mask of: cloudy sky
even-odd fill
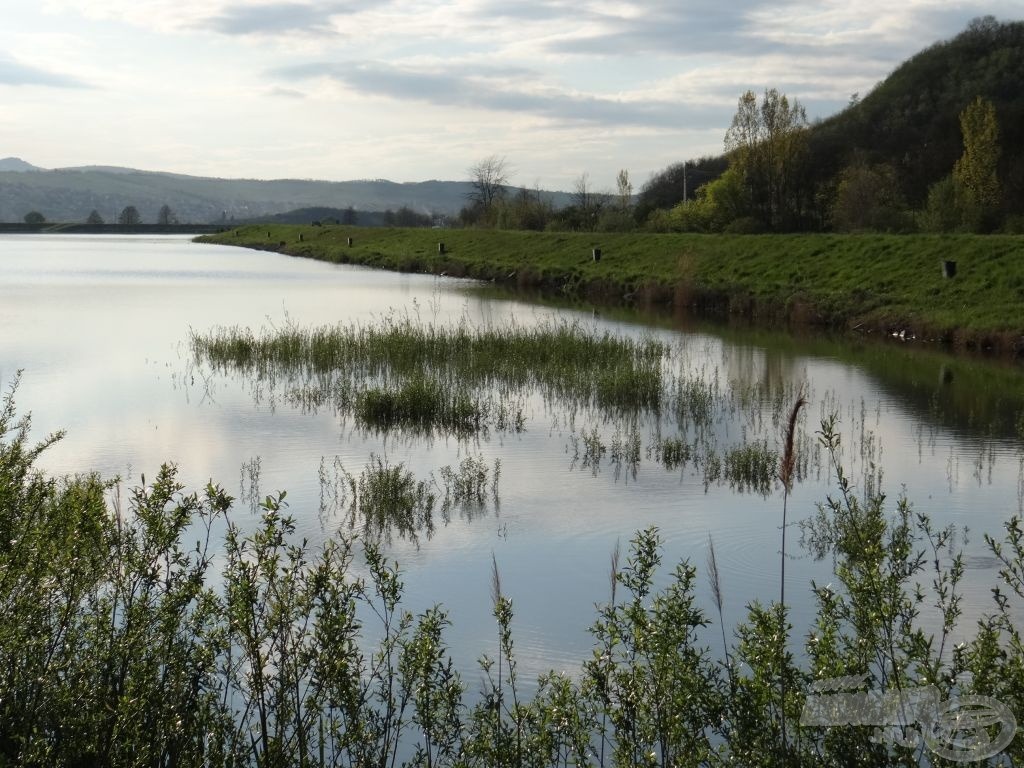
[[[617,170],[625,167],[638,184],[669,163],[719,150],[740,93],[774,86],[804,103],[812,119],[836,112],[854,92],[865,93],[905,58],[932,42],[954,36],[975,16],[991,14],[1002,20],[1024,17],[1023,0],[964,1],[936,0],[732,0],[237,0],[0,0],[0,157],[14,155],[46,168],[97,163],[220,177],[419,180],[464,178],[472,162],[493,154],[507,157],[516,184],[566,189],[585,170],[596,188],[612,188]]]

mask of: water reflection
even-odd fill
[[[442,602],[452,611],[452,652],[471,681],[476,656],[494,643],[487,582],[493,553],[500,564],[504,589],[515,603],[523,676],[552,667],[570,670],[589,653],[593,604],[607,597],[607,554],[639,528],[657,524],[666,540],[666,559],[705,563],[709,530],[714,536],[726,624],[735,627],[750,600],[775,598],[781,504],[776,486],[741,493],[725,479],[727,452],[753,443],[777,453],[783,413],[801,388],[812,400],[798,433],[799,477],[789,508],[792,521],[808,517],[835,488],[815,434],[820,418],[836,411],[841,419],[841,458],[858,491],[881,486],[894,497],[902,492],[940,525],[967,527],[964,627],[989,606],[995,568],[981,539],[1024,505],[1024,459],[1019,438],[1024,389],[1019,369],[891,345],[859,344],[708,326],[680,328],[675,321],[588,307],[554,307],[480,294],[476,284],[332,265],[266,253],[192,244],[180,238],[92,238],[88,236],[0,237],[0,379],[6,385],[18,368],[26,369],[17,404],[34,413],[36,436],[65,427],[69,436],[44,457],[48,469],[60,472],[98,471],[134,482],[169,459],[179,463],[182,482],[199,488],[212,478],[238,491],[240,525],[261,496],[285,489],[301,535],[314,543],[333,535],[346,508],[321,482],[338,467],[358,482],[372,455],[426,483],[469,458],[501,468],[500,499],[433,516],[433,536],[394,537],[387,553],[405,569],[410,611]],[[438,433],[430,437],[366,430],[328,406],[312,408],[267,383],[194,365],[189,336],[223,326],[273,330],[357,322],[371,326],[394,311],[418,323],[527,328],[565,319],[601,333],[654,338],[671,350],[662,363],[661,405],[647,413],[611,416],[589,406],[569,413],[536,390],[521,394],[523,430],[494,430],[469,438]],[[828,567],[804,556],[786,570],[796,626],[806,626],[812,611],[806,586],[811,578],[828,578]]]

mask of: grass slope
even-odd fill
[[[738,314],[763,321],[814,324],[879,333],[899,332],[960,346],[988,348],[1020,354],[1024,349],[1024,236],[745,235],[543,233],[474,230],[362,229],[341,227],[253,226],[205,237],[203,241],[257,248],[339,263],[361,264],[385,269],[462,276],[624,303],[687,306],[706,312]],[[945,260],[956,261],[958,272],[954,279],[943,278],[941,264]],[[602,260],[594,262],[592,248],[601,248]],[[438,243],[444,240],[446,253],[439,254]]]

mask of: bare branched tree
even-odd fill
[[[575,204],[582,212],[586,212],[590,210],[593,204],[593,193],[588,172],[584,172],[574,180],[573,197]]]
[[[176,215],[170,207],[169,205],[165,204],[159,209],[158,216],[158,224],[163,225],[170,225],[178,223]]]
[[[504,195],[510,172],[506,158],[492,155],[479,161],[468,169],[472,191],[468,196],[471,202],[485,209],[490,208],[493,203]]]

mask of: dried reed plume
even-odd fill
[[[501,585],[500,574],[494,553],[492,551],[492,562],[491,595],[493,604],[497,607],[503,595]]]
[[[807,403],[806,398],[801,394],[793,407],[789,416],[785,433],[784,450],[783,457],[780,468],[780,478],[787,494],[791,489],[796,460],[796,454],[794,448],[794,442],[796,423],[800,409]]]
[[[616,600],[617,580],[619,568],[620,550],[620,540],[617,540],[611,555],[609,576],[610,582],[610,587],[611,603],[614,607]]]
[[[786,698],[785,676],[786,642],[788,635],[785,630],[785,580],[787,509],[788,500],[791,490],[796,460],[794,446],[795,433],[799,410],[808,402],[801,392],[790,413],[785,434],[783,458],[780,467],[779,477],[783,485],[783,501],[782,534],[780,566],[780,590],[779,613],[783,638],[780,648],[780,704],[782,743],[783,753],[787,745],[785,706]]]
[[[708,538],[709,546],[707,565],[712,594],[719,616],[722,636],[724,656],[727,664],[731,667],[731,662],[728,649],[724,624],[723,605],[723,597],[720,573],[718,567],[712,535],[709,531]]]

